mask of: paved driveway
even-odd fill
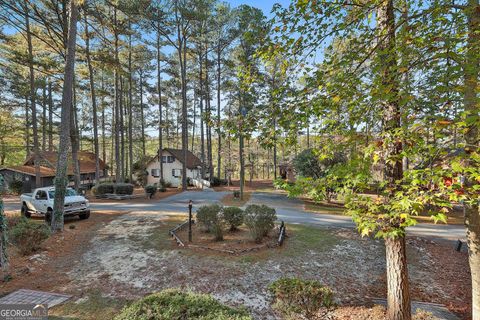
[[[108,210],[129,211],[133,211],[137,210],[142,211],[160,211],[164,213],[188,213],[188,202],[192,199],[194,206],[194,210],[202,205],[218,202],[228,192],[216,192],[212,190],[208,190],[204,191],[188,191],[176,194],[166,198],[157,201],[153,200],[151,202],[143,203],[129,203],[128,200],[113,202],[91,203],[92,210]]]
[[[261,192],[255,192],[248,203],[263,204],[276,208],[278,219],[290,223],[294,223],[332,227],[337,227],[354,228],[355,226],[350,217],[339,215],[317,214],[304,211],[302,201],[295,199],[291,199],[282,194]],[[131,203],[124,201],[93,203],[91,205],[92,210],[143,211],[155,211],[169,214],[188,213],[188,202],[192,199],[194,206],[194,210],[200,206],[205,204],[218,202],[227,192],[217,192],[210,190],[204,191],[188,191],[171,196],[158,201],[154,201],[146,203]],[[408,235],[420,236],[434,239],[455,240],[460,239],[465,240],[466,236],[465,228],[459,225],[427,224],[420,224],[408,229]],[[5,210],[20,210],[20,205],[18,201],[9,199],[5,204]]]
[[[276,208],[278,219],[287,222],[314,225],[318,225],[330,227],[343,227],[354,228],[355,225],[349,216],[322,214],[307,212],[303,210],[303,202],[297,199],[291,199],[282,194],[255,192],[251,198],[250,203],[263,204]],[[464,226],[455,225],[433,224],[427,224],[423,223],[413,227],[408,228],[408,235],[420,236],[434,239],[455,240],[459,239],[466,240],[466,231]]]

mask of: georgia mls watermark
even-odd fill
[[[48,304],[0,304],[0,320],[48,320]]]

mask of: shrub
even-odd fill
[[[293,164],[299,176],[313,178],[317,179],[325,175],[329,169],[333,167],[338,164],[345,163],[346,159],[342,153],[338,152],[334,152],[331,154],[321,154],[319,150],[311,149],[306,149],[298,154],[293,161]]]
[[[14,215],[10,216],[7,216],[6,222],[7,226],[7,230],[10,230],[18,224],[25,219],[25,217],[21,215]]]
[[[222,181],[221,180],[220,178],[214,176],[214,178],[213,176],[210,182],[212,187],[220,186]]]
[[[247,312],[241,309],[236,309],[222,304],[209,295],[203,294],[197,294],[173,289],[169,289],[145,297],[124,308],[120,314],[115,317],[115,320],[132,320],[155,319],[192,319],[215,320],[250,320],[252,319]]]
[[[115,194],[124,195],[132,195],[134,190],[134,186],[132,184],[126,183],[116,183],[114,186]]]
[[[225,207],[223,211],[223,215],[226,222],[230,225],[230,229],[231,231],[236,230],[239,226],[243,224],[244,217],[244,213],[242,209],[237,207]]]
[[[114,192],[114,183],[102,183],[97,185],[93,188],[92,189],[92,193],[94,193],[96,195],[113,194]]]
[[[159,183],[160,187],[166,188],[170,188],[172,186],[171,182],[167,181],[163,180],[165,179],[160,179]]]
[[[197,219],[207,232],[212,232],[215,236],[215,240],[220,241],[218,240],[223,240],[223,234],[224,220],[222,212],[222,207],[217,204],[211,204],[213,205],[208,205],[200,207],[197,211],[196,216],[197,214]]]
[[[276,219],[276,210],[265,205],[250,205],[245,209],[244,216],[244,222],[250,230],[252,236],[256,242],[260,242],[274,227],[274,223]]]
[[[166,192],[167,190],[165,186],[161,185],[158,187],[158,191],[161,192]]]
[[[2,195],[6,193],[7,191],[7,189],[3,175],[0,174],[0,195]]]
[[[9,183],[9,188],[11,192],[17,195],[21,194],[23,189],[23,181],[19,180],[14,180]]]
[[[133,194],[134,187],[133,184],[125,183],[118,183],[107,182],[99,184],[92,188],[92,193],[96,195],[113,194],[125,195],[129,195]]]
[[[153,185],[148,185],[146,186],[145,187],[145,192],[150,195],[150,198],[155,194],[157,190],[157,186]]]
[[[272,283],[268,289],[274,296],[274,301],[273,308],[290,317],[300,314],[309,319],[313,319],[322,308],[330,308],[334,306],[333,297],[333,293],[331,289],[314,280],[305,280],[294,278],[282,278]]]
[[[240,191],[239,190],[235,190],[234,192],[233,190],[233,197],[237,199],[240,198]]]
[[[223,235],[223,230],[225,226],[225,221],[223,217],[223,214],[220,212],[212,223],[212,225],[211,230],[214,235],[215,242],[216,241],[222,241],[224,240]]]
[[[24,217],[22,217],[11,229],[9,233],[10,238],[12,242],[17,248],[22,255],[27,255],[36,251],[40,249],[41,243],[49,237],[50,233],[48,226],[42,223],[37,223],[30,220]]]

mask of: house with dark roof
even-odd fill
[[[183,151],[180,149],[164,148],[162,152],[163,174],[163,178],[165,182],[169,182],[174,187],[181,185],[182,179],[182,170],[184,159]],[[187,171],[187,178],[197,179],[201,177],[201,170],[202,164],[201,160],[190,151],[187,151],[186,163]],[[159,157],[158,154],[150,160],[146,167],[148,175],[147,178],[147,184],[159,183],[160,179],[160,166]]]
[[[39,154],[41,186],[35,186],[35,175],[34,154],[30,154],[22,165],[12,166],[0,168],[0,174],[4,177],[7,187],[13,180],[23,181],[23,192],[29,192],[38,187],[44,187],[53,185],[57,166],[58,153],[42,151]],[[95,183],[95,153],[82,151],[78,153],[80,173],[80,179],[82,184],[88,184]],[[68,176],[70,181],[73,181],[74,174],[72,157],[69,154],[69,161],[67,171]],[[100,160],[99,166],[100,172],[100,178],[105,178],[108,174],[107,167],[104,161]]]

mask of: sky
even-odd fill
[[[288,0],[278,0],[274,1],[270,0],[226,0],[226,2],[228,2],[234,7],[244,4],[248,5],[261,9],[267,17],[271,17],[271,10],[274,4],[278,3],[285,7],[289,5],[292,2]]]

